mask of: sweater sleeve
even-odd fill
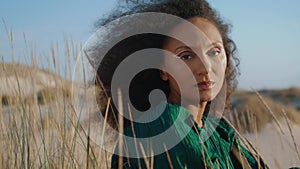
[[[268,169],[268,167],[260,156],[261,155],[251,153],[248,149],[241,144],[240,139],[233,128],[232,127],[226,120],[222,119],[220,121],[220,133],[227,136],[222,136],[231,144],[231,148],[230,157],[235,168],[241,168],[260,169]]]
[[[230,155],[235,166],[242,168],[261,169],[268,169],[267,165],[265,164],[263,160],[258,154],[254,154],[252,153],[239,142],[241,141],[237,138],[232,148],[231,154]]]

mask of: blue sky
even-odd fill
[[[248,89],[254,88],[258,89],[265,88],[287,88],[291,86],[300,86],[300,55],[298,51],[299,47],[300,31],[300,0],[260,0],[252,1],[230,0],[208,0],[215,9],[217,9],[224,18],[233,25],[232,31],[231,35],[238,47],[238,52],[241,62],[240,68],[242,73],[239,79],[239,88]],[[72,37],[74,43],[84,43],[92,33],[93,29],[93,23],[105,13],[112,9],[117,0],[100,0],[78,1],[65,0],[39,1],[35,0],[17,1],[16,0],[6,1],[2,0],[0,7],[0,17],[4,19],[8,28],[13,30],[14,36],[15,60],[19,60],[24,63],[30,63],[30,54],[26,49],[23,34],[26,33],[27,45],[29,49],[35,49],[38,56],[45,54],[51,53],[50,47],[51,43],[59,46],[64,46],[64,39]],[[5,62],[11,62],[11,52],[7,33],[1,19],[0,26],[0,56],[3,57]],[[58,61],[63,64],[66,59],[63,54],[63,47]],[[45,62],[44,58],[37,62]]]

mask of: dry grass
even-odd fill
[[[115,140],[114,136],[110,135],[110,131],[104,128],[105,124],[101,119],[95,108],[88,105],[78,108],[77,99],[81,98],[88,102],[92,100],[91,96],[93,91],[89,88],[81,88],[76,86],[75,90],[71,90],[70,82],[46,70],[40,70],[35,65],[31,66],[26,66],[15,63],[8,64],[2,63],[0,69],[0,78],[7,84],[7,77],[12,77],[14,85],[12,94],[4,94],[5,90],[1,90],[0,97],[0,168],[106,168],[110,168],[110,153],[100,148],[102,146],[114,148]],[[236,107],[239,113],[233,115],[231,118],[240,131],[244,131],[257,132],[257,128],[259,129],[263,128],[265,124],[271,122],[273,118],[260,100],[257,95],[244,92],[238,96],[239,102]],[[282,113],[282,109],[285,110],[287,118],[293,123],[300,124],[300,119],[295,109],[273,101],[270,97],[264,96],[263,100],[270,106],[277,118],[285,117]],[[66,48],[68,60],[74,59],[75,61],[79,56],[79,48],[74,48],[73,42],[69,43],[66,39]],[[36,72],[43,73],[42,76],[52,77],[55,85],[42,84],[38,85]],[[52,46],[50,55],[53,63],[48,63],[48,65],[57,65],[56,51]],[[23,85],[21,80],[25,78],[31,79],[29,85]],[[11,41],[12,57],[14,57],[14,48],[13,41]],[[153,166],[153,159],[146,162],[150,167]],[[97,135],[100,139],[100,147],[96,140],[93,140]],[[35,89],[29,92],[27,90],[30,85]],[[280,158],[275,162],[280,169]],[[37,54],[32,53],[30,57],[34,59]],[[293,138],[292,128],[290,124],[290,133]],[[13,34],[10,30],[9,36],[13,39]],[[299,148],[294,138],[294,146]],[[72,72],[65,72],[66,75]],[[12,87],[11,83],[7,88]],[[66,67],[70,68],[72,66],[68,65]],[[64,71],[70,71],[69,68]],[[60,72],[58,69],[54,72]],[[295,97],[287,95],[287,97]]]
[[[230,118],[233,123],[237,126],[240,131],[244,131],[255,132],[252,124],[253,118],[256,121],[258,130],[261,130],[265,125],[274,121],[275,119],[280,120],[284,119],[284,115],[282,111],[283,108],[287,114],[287,116],[291,121],[292,123],[300,125],[300,114],[298,110],[289,102],[281,102],[278,97],[275,96],[271,97],[270,95],[262,94],[257,95],[255,92],[238,91],[233,97],[233,113]],[[291,90],[290,94],[294,93]],[[276,98],[280,101],[275,101]],[[271,91],[268,93],[272,93]],[[300,102],[300,98],[298,101]],[[284,96],[279,95],[282,97]],[[287,90],[282,90],[285,91]]]
[[[46,87],[25,97],[21,92],[16,91],[14,96],[2,96],[1,106],[0,131],[0,144],[1,164],[0,168],[108,168],[110,157],[108,153],[99,148],[99,145],[95,144],[90,138],[90,134],[95,131],[86,130],[89,123],[83,119],[88,119],[87,114],[95,114],[93,108],[85,106],[79,110],[77,104],[73,97],[83,98],[87,101],[89,92],[84,95],[74,95],[67,82],[65,86],[51,87]],[[102,135],[108,136],[108,133]]]
[[[87,131],[88,119],[89,114],[93,115],[96,114],[93,107],[86,106],[80,107],[77,103],[78,99],[88,100],[93,90],[85,88],[85,85],[79,86],[67,80],[56,74],[51,73],[55,67],[54,72],[60,72],[59,67],[57,64],[56,51],[52,45],[49,55],[45,54],[47,58],[52,58],[52,62],[46,63],[50,70],[37,68],[36,64],[30,65],[25,65],[14,62],[10,63],[1,62],[0,69],[0,80],[2,84],[0,94],[0,168],[109,168],[110,162],[110,154],[104,151],[95,143],[90,138],[94,131]],[[65,47],[68,63],[66,63],[66,68],[70,68],[70,60],[76,60],[79,56],[80,48],[71,41],[66,40]],[[10,42],[12,51],[14,50],[13,37],[13,32],[9,31]],[[110,142],[108,133],[102,133],[106,136],[103,146]],[[71,74],[73,70],[69,69],[65,69],[64,75]],[[32,63],[35,63],[35,59],[36,53],[31,53]],[[97,124],[95,129],[102,128],[101,124]],[[14,58],[14,51],[11,56]],[[71,90],[73,86],[76,90]]]

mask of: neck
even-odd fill
[[[203,127],[202,118],[203,114],[205,110],[205,108],[207,104],[207,102],[205,101],[201,101],[200,103],[196,104],[187,104],[181,105],[181,103],[177,100],[181,100],[177,98],[179,97],[169,97],[168,100],[168,102],[172,104],[176,104],[180,105],[184,107],[191,112],[191,113],[196,121],[198,125],[198,126]]]
[[[197,105],[187,105],[186,108],[187,109],[191,112],[198,125],[201,127],[203,127],[202,118],[203,114],[205,110],[205,108],[207,104],[207,102],[201,102]]]

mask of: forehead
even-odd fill
[[[194,17],[187,20],[188,21],[193,24],[192,25],[182,24],[181,23],[175,26],[170,32],[170,37],[175,37],[179,38],[180,41],[175,40],[171,38],[172,39],[169,39],[165,45],[166,46],[178,44],[182,44],[183,41],[187,46],[203,46],[208,45],[217,41],[222,42],[222,38],[220,33],[218,29],[217,29],[215,25],[206,19],[201,17]]]

